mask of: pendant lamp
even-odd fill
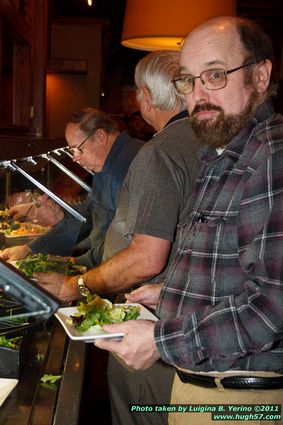
[[[121,43],[127,47],[141,50],[152,51],[162,49],[170,49],[179,50],[183,39],[191,30],[206,20],[218,16],[231,15],[236,16],[236,0],[134,0],[127,0]]]

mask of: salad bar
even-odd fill
[[[0,408],[0,425],[77,425],[80,409],[80,400],[83,383],[85,355],[85,344],[76,343],[68,339],[63,329],[55,319],[54,314],[59,306],[58,302],[42,290],[22,272],[18,271],[15,267],[0,261],[0,380],[3,384],[13,382],[14,387],[10,386],[11,393],[4,394],[2,404]]]
[[[2,240],[2,244],[7,247],[17,245],[24,244],[30,242],[39,236],[45,234],[51,228],[48,226],[44,226],[38,223],[23,221],[16,220],[11,217],[8,209],[0,210],[0,231],[3,236]]]
[[[62,273],[66,275],[77,275],[85,272],[85,267],[76,265],[71,258],[67,258],[47,255],[48,254],[33,254],[26,257],[25,259],[16,261],[13,263],[17,269],[24,273],[28,277],[32,278],[35,272],[43,272],[47,273],[52,272]]]
[[[34,277],[34,272],[58,272],[68,275],[84,273],[85,269],[74,264],[72,259],[38,254],[10,263],[0,260],[0,425],[79,425],[79,420],[85,372],[86,344],[69,338],[61,324],[54,316],[59,307],[59,302],[36,284]],[[25,244],[49,231],[50,227],[33,219],[30,208],[19,220],[12,215],[11,208],[25,202],[26,197],[18,201],[16,195],[29,193],[47,196],[71,216],[84,223],[86,219],[70,203],[65,201],[49,188],[53,188],[52,171],[55,166],[88,193],[92,191],[90,187],[56,159],[65,157],[73,164],[66,148],[55,149],[43,154],[40,146],[34,156],[22,157],[18,159],[1,160],[0,165],[1,188],[0,227],[0,249]],[[13,193],[16,186],[21,188]],[[16,203],[10,203],[12,199]]]
[[[62,328],[56,321],[52,320],[46,331],[38,332],[30,335],[26,348],[25,359],[21,372],[19,382],[0,408],[0,425],[78,425],[84,373],[85,353],[85,344],[68,340]],[[60,378],[52,383],[52,377]]]

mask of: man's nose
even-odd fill
[[[192,98],[193,98],[194,102],[199,103],[202,101],[206,101],[209,99],[209,95],[208,91],[204,85],[201,79],[202,78],[196,78],[194,82],[194,88],[191,94]]]
[[[80,153],[78,152],[76,152],[78,153],[74,152],[72,157],[72,161],[74,162],[78,162],[78,158],[80,157]]]

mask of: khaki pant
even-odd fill
[[[161,405],[170,403],[171,392],[175,371],[173,367],[165,363],[160,360],[156,362],[148,369],[141,371],[136,371],[129,367],[120,359],[111,353],[109,354],[108,373],[109,395],[110,396],[112,419],[112,425],[168,425],[168,416],[167,412],[130,412],[130,404],[143,404],[147,405],[156,404]]]
[[[247,416],[250,412],[239,411],[233,414],[238,414],[237,420],[211,420],[212,415],[211,412],[196,412],[192,410],[200,405],[245,405],[254,404],[258,405],[277,404],[283,404],[283,389],[275,390],[237,390],[225,389],[220,384],[218,388],[205,388],[194,385],[182,383],[176,373],[174,380],[171,397],[171,404],[182,405],[187,405],[192,411],[184,413],[174,412],[169,413],[169,425],[215,425],[220,424],[233,425],[248,424],[253,425],[266,424],[283,424],[283,408],[281,415],[281,420],[247,420]],[[262,414],[277,415],[281,412],[271,411],[260,412]],[[254,376],[274,376],[274,374],[262,373],[253,373]],[[220,378],[226,376],[225,374],[216,374]],[[224,414],[232,414],[230,412]]]

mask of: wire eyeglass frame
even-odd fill
[[[248,66],[257,64],[259,61],[252,61],[254,62],[249,62],[240,66],[226,71],[225,69],[219,68],[205,70],[201,72],[199,76],[194,76],[190,74],[179,74],[174,77],[172,81],[177,92],[183,95],[186,95],[192,93],[194,89],[196,79],[200,79],[201,82],[206,89],[211,90],[219,90],[223,88],[227,85],[227,75]],[[220,74],[218,83],[220,84],[219,87],[208,87],[207,84],[209,81],[209,76],[215,74]],[[185,90],[184,86],[185,83],[191,86]],[[217,83],[217,79],[213,82]]]

